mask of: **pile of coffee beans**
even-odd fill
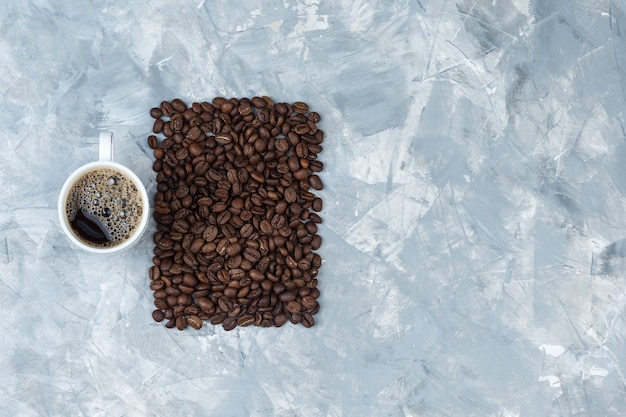
[[[288,321],[308,327],[315,325],[314,315],[320,310],[317,274],[322,262],[320,255],[315,252],[321,246],[322,238],[317,234],[323,200],[314,193],[324,187],[318,173],[324,166],[317,158],[325,135],[317,126],[321,116],[303,102],[276,103],[269,97],[230,99],[218,97],[209,102],[193,102],[190,107],[180,99],[165,101],[149,111],[155,122],[147,143],[154,150],[157,190],[154,199],[154,218],[157,224],[153,262],[149,275],[154,297],[154,320],[182,330],[190,326],[199,330],[206,321],[230,331],[238,326],[280,327]]]

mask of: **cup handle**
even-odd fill
[[[113,161],[113,138],[112,140],[113,132],[101,132],[99,138],[99,161]]]

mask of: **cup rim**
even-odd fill
[[[132,246],[138,242],[146,229],[149,219],[150,205],[146,187],[137,175],[129,168],[117,162],[98,160],[82,165],[74,170],[66,179],[59,194],[57,207],[59,218],[63,231],[70,241],[82,249],[94,253],[99,253],[101,254],[119,252]],[[141,195],[144,208],[141,220],[134,234],[128,239],[122,243],[116,246],[104,248],[92,247],[78,239],[75,235],[65,215],[65,198],[70,188],[74,183],[76,179],[89,170],[102,167],[106,167],[118,170],[130,177],[132,181],[136,184]]]

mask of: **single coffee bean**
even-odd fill
[[[184,126],[184,121],[182,115],[179,114],[181,113],[177,113],[172,116],[170,123],[170,126],[174,133],[175,132],[181,132]]]
[[[293,109],[296,113],[305,114],[309,111],[309,107],[306,103],[302,102],[295,102],[293,105]]]
[[[237,323],[238,325],[243,327],[248,326],[254,323],[254,316],[252,315],[242,315],[237,321]]]
[[[306,259],[300,259],[297,264],[298,269],[303,270],[308,270],[310,267],[310,262]]]
[[[180,99],[178,98],[176,98],[171,101],[171,105],[174,110],[179,113],[180,113],[184,112],[187,108],[186,104]]]
[[[153,133],[157,134],[162,132],[164,125],[164,123],[162,119],[156,119],[153,125],[153,130],[152,128]]]
[[[165,287],[165,283],[162,280],[158,279],[150,282],[150,289],[154,291],[157,291],[162,289]]]
[[[181,148],[176,151],[175,155],[178,160],[181,161],[185,160],[189,155],[189,152],[187,148]]]
[[[228,133],[221,133],[215,136],[215,141],[220,145],[227,145],[231,143],[233,139],[231,135]]]
[[[286,303],[287,302],[294,301],[296,298],[296,292],[294,291],[284,291],[286,292],[282,292],[279,296],[279,300]]]
[[[203,310],[209,311],[212,307],[213,309],[214,303],[208,298],[204,297],[200,297],[195,300],[196,305],[197,305]]]
[[[265,275],[257,269],[251,269],[248,273],[250,277],[253,281],[260,281],[264,279],[265,277]]]
[[[156,264],[151,267],[150,266],[149,275],[151,280],[154,281],[158,279],[159,279],[161,272],[159,266],[157,266]],[[158,262],[160,265],[160,260],[157,256]]]
[[[185,329],[187,326],[187,319],[183,316],[179,316],[176,320],[175,322],[177,329],[181,331]]]
[[[285,201],[288,203],[293,203],[297,201],[298,197],[297,192],[292,188],[290,187],[285,189],[284,193]]]
[[[301,314],[288,313],[288,319],[294,324],[298,324],[300,323],[302,319]]]
[[[311,186],[312,187],[317,190],[322,190],[323,188],[323,184],[319,176],[317,175],[311,175],[309,178],[309,183]],[[318,211],[320,210],[315,210]]]
[[[321,236],[317,235],[313,235],[310,244],[313,250],[316,250],[320,248],[321,246],[322,240]]]
[[[152,135],[151,134],[148,138],[148,146],[152,149],[156,149],[158,146],[158,139],[156,136]]]
[[[172,309],[173,313],[172,313],[175,318],[176,316],[176,318],[181,316],[184,315],[184,311],[186,307],[183,305],[178,305]]]
[[[260,109],[263,108],[267,107],[267,103],[263,98],[257,97],[253,97],[251,100],[251,104],[255,107]]]
[[[320,122],[321,118],[321,116],[316,112],[310,112],[309,115],[309,120],[314,123],[316,123]]]
[[[222,326],[224,330],[229,331],[234,329],[237,325],[237,321],[235,318],[231,317],[228,317],[222,322]]]
[[[187,319],[187,323],[193,328],[197,330],[199,330],[202,326],[202,320],[196,315],[190,315]]]
[[[208,225],[210,226],[206,227],[203,233],[203,239],[207,242],[212,242],[217,236],[219,232],[217,226],[213,225]]]
[[[163,311],[159,309],[153,311],[152,316],[154,320],[154,321],[159,322],[163,321],[164,317],[165,317]]]
[[[286,308],[287,311],[293,314],[296,314],[301,312],[302,308],[301,304],[297,301],[291,301],[287,303]]]
[[[194,157],[196,157],[202,154],[203,150],[203,146],[198,143],[193,143],[189,146],[188,150],[190,154]]]
[[[195,141],[199,139],[203,134],[202,130],[197,126],[195,126],[191,128],[187,134],[187,137],[191,140]]]
[[[314,326],[315,322],[315,321],[311,313],[307,312],[305,312],[302,316],[301,321],[302,325],[307,328]]]
[[[210,317],[210,320],[211,324],[216,325],[223,323],[223,322],[227,317],[228,319],[228,314],[225,312],[220,312]]]
[[[218,299],[218,307],[219,307],[221,311],[226,312],[230,311],[233,307],[233,303],[229,297],[223,296]]]
[[[308,133],[310,130],[308,124],[304,123],[298,123],[293,127],[293,131],[300,135]]]
[[[308,309],[306,310],[313,308],[317,302],[316,301],[312,296],[308,295],[303,297],[301,303],[304,309]]]
[[[322,211],[323,207],[323,202],[321,198],[316,197],[316,198],[313,199],[312,204],[312,209],[317,212],[318,212]]]
[[[163,114],[162,110],[160,108],[156,107],[150,110],[150,116],[155,119],[160,119]]]
[[[280,314],[276,316],[275,315],[273,322],[274,326],[279,327],[283,326],[288,320],[286,315],[284,314]]]
[[[310,161],[309,166],[310,169],[314,172],[321,172],[323,169],[323,163],[320,161]]]
[[[160,109],[162,110],[163,115],[167,117],[171,117],[174,112],[174,109],[171,103],[167,101],[162,101],[160,105]]]
[[[243,254],[244,258],[248,260],[253,263],[255,263],[259,261],[261,256],[259,251],[256,249],[250,247],[246,247],[248,248],[244,249]]]

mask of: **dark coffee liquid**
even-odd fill
[[[104,244],[111,241],[111,235],[107,229],[98,218],[80,209],[76,214],[74,219],[70,222],[73,229],[84,239],[89,242],[96,244]]]
[[[105,167],[97,167],[85,173],[75,180],[68,192],[65,209],[66,218],[75,237],[88,246],[96,248],[111,248],[124,243],[137,231],[144,215],[143,201],[137,185],[132,179],[116,169]]]

